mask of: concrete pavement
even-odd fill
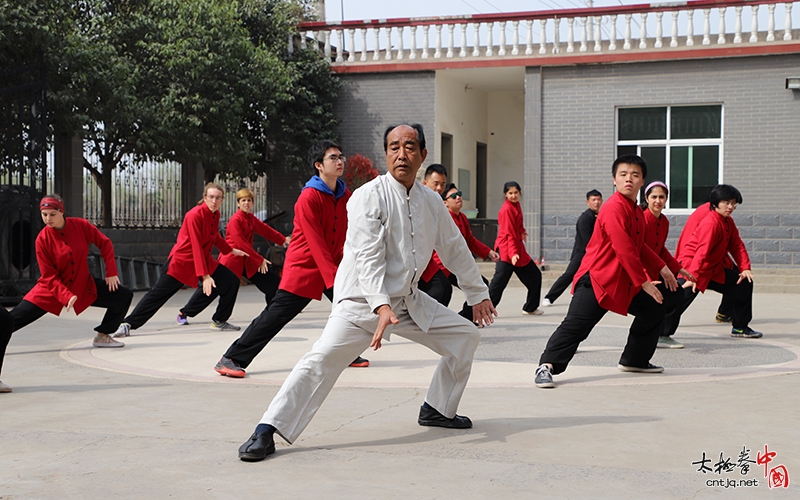
[[[263,351],[241,381],[219,376],[211,368],[239,332],[213,332],[207,328],[212,311],[207,310],[186,327],[175,325],[174,316],[191,291],[180,291],[150,322],[127,339],[124,349],[91,349],[92,327],[98,323],[103,311],[91,308],[78,318],[66,312],[61,320],[49,315],[13,336],[1,379],[15,390],[0,397],[0,499],[43,498],[459,498],[796,498],[800,479],[800,349],[798,295],[758,293],[755,297],[753,328],[764,331],[763,340],[732,339],[729,326],[712,321],[720,297],[712,292],[698,298],[687,313],[676,338],[687,345],[683,350],[658,350],[653,361],[666,367],[665,374],[619,373],[616,366],[631,319],[608,314],[584,344],[553,390],[537,389],[532,376],[544,344],[566,312],[569,296],[564,296],[542,316],[522,316],[523,289],[514,284],[505,294],[497,323],[484,331],[470,382],[458,412],[473,419],[474,428],[464,431],[419,427],[415,421],[438,357],[426,349],[396,336],[379,351],[364,354],[372,363],[369,368],[348,368],[304,434],[292,447],[277,439],[277,453],[261,463],[243,463],[235,455],[293,365],[319,336],[330,308],[328,301],[314,302]],[[243,327],[264,308],[261,294],[252,286],[242,288],[232,322]],[[765,444],[772,459],[766,469],[784,464],[790,480],[790,488],[769,488],[764,465],[745,461],[764,454]],[[730,472],[713,471],[721,456],[730,459]],[[459,308],[462,295],[455,290],[452,307]],[[736,465],[744,447],[750,455]],[[712,472],[698,472],[702,464],[712,468]]]

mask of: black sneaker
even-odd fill
[[[553,388],[555,387],[549,365],[543,364],[537,368],[535,376],[535,385],[540,388]]]
[[[368,367],[370,363],[369,360],[366,359],[360,356],[358,356],[354,361],[349,364],[350,367]]]
[[[627,372],[650,373],[660,373],[664,371],[664,367],[653,365],[652,363],[648,363],[645,367],[628,366],[620,364],[618,366],[619,370]]]
[[[245,370],[241,367],[233,360],[229,358],[223,356],[217,364],[215,365],[214,370],[220,374],[234,378],[244,378],[246,374]]]
[[[274,436],[272,432],[266,432],[259,434],[253,433],[249,439],[238,448],[238,458],[243,461],[259,461],[263,460],[269,455],[275,452]]]
[[[418,424],[422,426],[433,426],[456,429],[464,429],[472,427],[472,422],[468,417],[464,416],[456,415],[452,418],[447,418],[436,410],[425,403],[421,406],[418,420]]]
[[[731,332],[731,336],[741,338],[762,338],[763,334],[748,327],[743,328],[745,329],[739,329],[733,328]]]

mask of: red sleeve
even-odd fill
[[[116,266],[115,255],[113,245],[110,239],[99,231],[95,225],[84,221],[83,226],[88,240],[98,248],[105,263],[106,269],[106,277],[111,277],[118,276],[118,271]]]
[[[511,208],[506,202],[501,209],[498,215],[498,224],[504,233],[504,239],[501,241],[500,250],[504,257],[509,259],[515,255],[522,255],[519,248],[521,244],[521,236],[517,234],[517,230]]]
[[[43,284],[57,299],[62,305],[66,306],[70,298],[74,295],[61,281],[58,275],[56,264],[46,247],[49,245],[41,235],[36,240],[36,255],[41,275],[38,282]]]
[[[651,269],[656,271],[655,277],[656,276],[660,275],[660,272],[666,264],[654,250],[647,245],[644,244],[640,253],[641,260],[645,267],[645,269]],[[637,283],[640,285],[643,283]]]
[[[709,219],[704,219],[694,232],[694,239],[696,242],[696,249],[690,265],[692,269],[686,269],[699,279],[712,276],[714,267],[720,263],[709,259],[709,256],[719,244],[723,238],[722,231],[715,222],[713,218]]]
[[[295,208],[295,224],[300,226],[301,231],[306,239],[311,254],[327,288],[333,287],[337,266],[324,238],[324,230],[321,223],[321,214],[325,209],[319,193],[313,189],[306,189],[301,193],[301,197],[305,198],[303,203],[296,203]],[[309,191],[307,197],[302,195]]]
[[[203,227],[202,214],[198,211],[188,211],[184,223],[187,227],[187,232],[191,246],[192,258],[196,276],[201,277],[211,274],[206,264],[206,256],[203,249],[202,238]],[[216,237],[221,238],[217,232]]]
[[[258,234],[268,240],[277,245],[282,245],[285,243],[286,237],[281,233],[260,220],[254,216],[251,217],[253,225],[253,229],[256,234]]]
[[[659,256],[664,262],[673,274],[677,274],[682,267],[680,263],[675,259],[663,244]]]
[[[727,251],[734,257],[740,271],[749,270],[751,269],[751,263],[749,259],[749,255],[743,242],[740,237],[738,229],[732,219],[728,218],[728,222],[730,225],[731,236]]]
[[[232,252],[232,248],[227,242],[221,235],[217,230],[214,237],[213,245],[218,249],[224,254],[229,254]]]
[[[463,235],[471,252],[483,259],[487,258],[491,249],[476,238],[474,236],[471,230],[468,220],[464,214],[458,214],[464,217],[463,223],[465,224],[464,228],[465,228]]]
[[[252,262],[256,267],[260,266],[264,259],[252,246],[253,241],[248,225],[248,217],[239,210],[229,221],[226,230],[227,237],[230,241],[230,246],[243,251],[249,255],[246,259]],[[256,220],[253,216],[251,220]]]
[[[660,260],[646,244],[642,247],[647,249],[640,252],[627,229],[629,218],[623,211],[623,206],[618,204],[608,204],[609,210],[601,211],[602,216],[602,228],[608,236],[611,246],[617,258],[635,286],[641,286],[648,279],[643,269],[655,266],[653,258]],[[646,259],[644,264],[642,258]]]

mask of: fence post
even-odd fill
[[[196,205],[202,194],[204,183],[204,171],[202,162],[191,160],[184,160],[181,164],[181,200],[182,210],[184,213],[188,211]]]
[[[64,201],[67,216],[84,217],[83,186],[83,142],[79,135],[73,135],[57,133],[55,139],[54,184],[52,190],[60,195]]]

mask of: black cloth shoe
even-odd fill
[[[238,458],[243,461],[252,461],[252,462],[264,460],[267,456],[275,452],[275,447],[273,433],[269,432],[264,432],[260,434],[253,433],[249,439],[238,448]]]
[[[456,415],[452,420],[447,418],[436,410],[426,404],[421,407],[418,420],[418,424],[422,426],[435,426],[449,428],[459,429],[472,428],[472,423],[468,417]]]

